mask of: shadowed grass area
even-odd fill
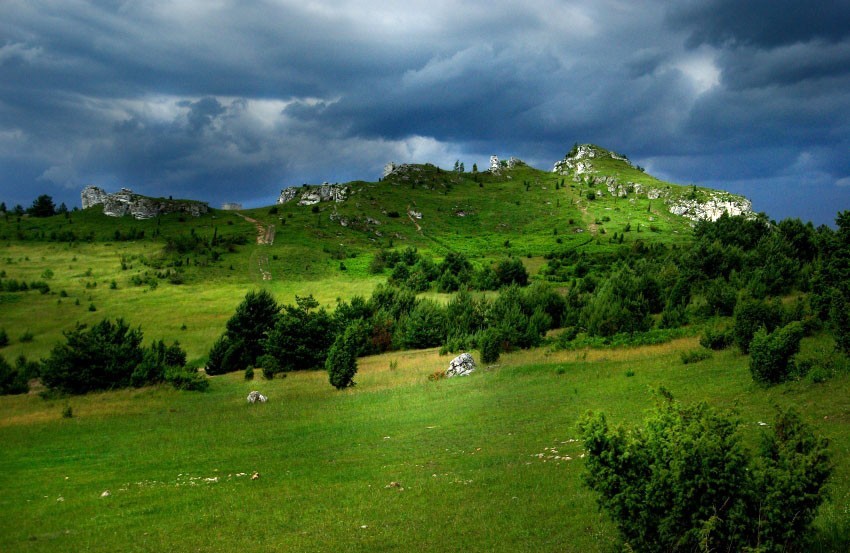
[[[661,345],[603,350],[550,352],[540,349],[504,355],[497,366],[482,367],[471,377],[431,382],[426,377],[449,363],[434,350],[392,353],[361,359],[356,388],[335,392],[323,372],[292,373],[283,380],[244,382],[240,373],[213,378],[209,393],[197,394],[154,388],[94,394],[63,400],[43,400],[34,395],[0,398],[0,486],[4,491],[0,500],[0,548],[4,551],[132,551],[179,550],[230,551],[243,549],[246,539],[262,550],[563,551],[611,551],[617,535],[581,482],[582,450],[574,423],[585,410],[604,410],[613,423],[635,424],[653,404],[652,389],[662,384],[684,402],[706,400],[714,406],[738,408],[746,441],[754,444],[763,422],[771,422],[775,405],[796,406],[819,432],[829,437],[836,470],[830,486],[833,493],[818,522],[823,546],[830,531],[846,538],[850,485],[850,381],[845,374],[821,385],[802,381],[765,389],[753,385],[744,356],[728,350],[696,365],[682,365],[679,354],[694,347],[694,337]],[[267,404],[247,405],[244,397],[254,388],[269,396]],[[73,408],[73,419],[60,416],[67,403]]]

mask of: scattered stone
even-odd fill
[[[260,478],[260,474],[256,471],[255,470],[251,476],[251,480],[257,480]]]
[[[474,360],[471,354],[467,353],[463,353],[451,361],[446,372],[446,377],[462,376],[466,376],[472,373],[476,367]]]
[[[399,492],[400,491],[404,491],[404,489],[401,484],[401,483],[396,481],[393,481],[384,487],[388,489],[391,488],[397,488]]]
[[[102,492],[100,496],[102,498],[110,497],[111,495],[110,491],[108,490],[106,490]]]
[[[251,391],[247,397],[247,401],[252,404],[257,402],[264,403],[267,401],[267,397],[262,394],[258,391]]]

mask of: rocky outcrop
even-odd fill
[[[741,215],[748,216],[753,214],[751,202],[746,198],[722,192],[711,192],[707,199],[680,198],[673,200],[668,200],[669,211],[673,214],[682,216],[695,221],[705,220],[714,221],[720,218],[724,213],[730,216],[737,216]]]
[[[181,212],[196,216],[207,213],[209,209],[207,203],[189,200],[175,200],[149,197],[138,194],[127,188],[122,188],[119,192],[110,194],[98,187],[88,186],[81,193],[81,201],[83,209],[97,205],[102,205],[104,215],[118,217],[130,215],[137,219],[149,219],[164,214]]]
[[[593,172],[593,165],[589,160],[603,158],[607,158],[622,161],[631,166],[631,164],[627,157],[590,144],[577,145],[563,160],[561,160],[555,163],[553,172],[563,175],[571,174],[575,177]]]
[[[322,185],[316,186],[311,186],[305,185],[300,188],[295,188],[291,187],[282,190],[277,202],[279,204],[287,203],[299,197],[297,205],[305,206],[314,205],[321,202],[341,202],[346,200],[350,192],[349,186],[344,185],[324,183]]]
[[[466,376],[474,372],[476,366],[472,355],[468,353],[463,353],[451,361],[446,372],[446,377],[462,376]]]

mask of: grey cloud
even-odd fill
[[[724,184],[761,193],[770,178],[781,188],[796,179],[831,201],[819,207],[821,220],[840,203],[825,190],[848,177],[848,37],[844,3],[827,1],[818,12],[793,2],[739,4],[723,0],[691,1],[672,9],[661,0],[609,1],[456,2],[412,0],[402,8],[379,2],[220,1],[55,3],[36,0],[0,3],[0,185],[0,196],[8,203],[31,201],[33,187],[75,202],[76,187],[91,182],[112,188],[126,184],[144,193],[193,196],[212,201],[271,202],[282,185],[376,177],[385,161],[484,162],[489,154],[516,155],[546,169],[576,141],[593,141],[621,152],[676,181]]]
[[[820,0],[816,2],[801,0],[751,0],[744,2],[736,0],[691,0],[673,4],[667,17],[668,24],[672,27],[686,30],[690,33],[687,43],[691,48],[706,43],[714,46],[735,45],[751,45],[759,47],[773,47],[818,39],[826,41],[838,41],[850,36],[850,5],[844,0]]]

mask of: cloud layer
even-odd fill
[[[625,153],[656,175],[678,182],[703,184],[745,193],[774,218],[794,216],[829,224],[838,209],[850,209],[850,13],[846,2],[755,1],[695,0],[672,4],[658,0],[622,1],[414,1],[395,6],[385,2],[263,0],[249,3],[232,0],[154,1],[6,0],[0,8],[0,200],[27,205],[41,191],[76,206],[79,188],[92,182],[111,190],[126,185],[142,193],[261,205],[273,202],[281,187],[309,182],[375,179],[386,161],[485,164],[490,154],[515,155],[540,168],[549,168],[575,142],[594,142]]]

